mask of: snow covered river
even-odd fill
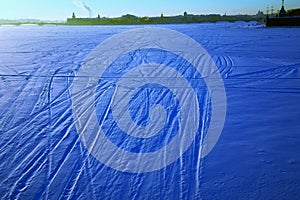
[[[113,26],[0,26],[0,197],[4,199],[279,199],[300,199],[300,28],[266,28],[254,22],[221,22],[183,25]],[[170,35],[170,41],[165,44],[158,39],[155,48],[145,48],[153,45],[147,37],[139,38],[139,44],[143,46],[116,59],[106,68],[95,65],[84,68],[90,61],[91,52],[100,44],[113,36],[137,28],[166,28],[181,33],[184,40],[182,52],[187,52],[186,60],[171,52],[157,48],[181,42]],[[187,62],[194,43],[186,38],[191,38],[205,49],[215,65],[205,76],[193,68],[193,61]],[[136,45],[136,39],[129,44],[126,39],[98,53],[107,60],[120,49]],[[207,81],[213,73],[222,80],[211,85],[218,84],[218,88],[211,87]],[[215,104],[225,115],[214,122]],[[218,133],[214,141],[208,140],[210,131]],[[222,85],[221,98],[214,98]],[[216,129],[213,123],[221,123]],[[148,76],[144,80],[137,76]],[[213,144],[208,148],[204,143]],[[142,67],[135,71],[136,66]],[[125,106],[125,111],[119,106]]]

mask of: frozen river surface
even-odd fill
[[[145,27],[160,27],[175,30],[192,38],[206,50],[214,62],[222,79],[226,95],[226,103],[211,98],[221,88],[209,88],[205,77],[184,60],[171,52],[150,48],[127,52],[108,67],[90,66],[91,71],[81,74],[92,50],[112,36],[141,26],[0,26],[0,197],[4,199],[300,199],[300,28],[265,28],[258,24],[241,22],[231,23],[222,22],[214,24],[166,25]],[[213,121],[214,109],[213,100],[226,107],[226,115],[220,136],[208,154],[203,157],[203,144]],[[127,45],[125,40],[99,54],[108,55]],[[151,45],[145,37],[138,40],[146,47]],[[178,144],[174,140],[178,139],[176,135],[180,130],[183,136]],[[191,47],[188,43],[182,52],[189,52]],[[85,88],[76,88],[78,84],[88,84]],[[177,43],[176,39],[170,37],[170,43]],[[120,107],[127,99],[124,111]],[[207,75],[218,73],[212,70]],[[184,83],[193,90],[186,89]],[[169,147],[174,144],[170,151],[165,146]],[[191,93],[196,93],[194,100]]]

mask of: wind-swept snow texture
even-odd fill
[[[197,72],[187,60],[171,52],[155,48],[141,49],[128,52],[116,59],[106,68],[92,67],[96,74],[87,73],[88,76],[81,76],[91,53],[97,46],[117,34],[143,26],[0,26],[0,199],[188,199],[300,199],[300,28],[265,28],[259,24],[239,22],[233,23],[222,22],[201,24],[145,26],[145,27],[166,28],[182,33],[198,42],[210,55],[218,71],[211,70],[210,74],[219,74],[222,79],[226,94],[226,116],[222,132],[215,145],[207,155],[203,156],[205,139],[212,123],[214,112],[213,97],[219,88],[210,87],[206,81],[211,75]],[[173,148],[180,156],[171,162],[167,162],[174,153],[162,150],[174,141],[179,130],[184,134],[193,136],[190,144],[185,148],[180,145],[182,141],[178,141],[179,149]],[[154,165],[152,160],[139,159],[142,154],[149,155],[158,151],[162,152]],[[122,151],[113,151],[107,147],[104,137]],[[127,45],[121,42],[119,46],[111,46],[113,52]],[[139,161],[122,160],[128,154]],[[79,92],[77,85],[82,83],[88,85]],[[90,123],[96,120],[98,124],[96,129],[91,128]],[[217,99],[216,105],[225,102],[221,99]],[[176,44],[176,39],[170,37],[170,42]],[[182,52],[194,51],[186,47]],[[108,55],[107,49],[100,55]],[[102,152],[109,152],[110,156],[105,156]],[[82,136],[83,131],[91,134]],[[96,83],[95,89],[89,89]],[[85,114],[93,110],[92,115]],[[106,161],[115,164],[109,166]],[[152,169],[155,164],[161,166]],[[97,77],[98,70],[102,77]],[[115,155],[121,152],[125,155]]]

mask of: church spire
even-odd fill
[[[284,0],[282,0],[282,5],[281,9],[279,13],[279,17],[283,17],[287,14],[286,13],[284,6]]]

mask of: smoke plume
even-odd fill
[[[84,2],[74,1],[73,0],[73,4],[78,7],[83,9],[84,11],[88,11],[89,15],[90,19],[91,18],[93,14],[91,8],[87,6]]]

